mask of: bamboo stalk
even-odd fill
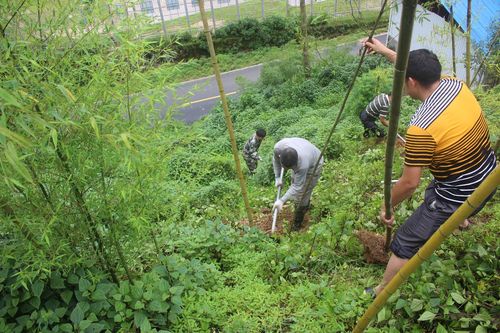
[[[105,250],[102,238],[98,231],[94,220],[88,209],[82,193],[76,182],[73,174],[70,169],[67,157],[62,151],[60,145],[55,148],[56,154],[64,170],[69,177],[70,185],[71,190],[75,199],[75,202],[81,213],[83,215],[88,227],[92,234],[96,243],[92,242],[92,245],[96,253],[99,260],[103,260],[105,265],[112,278],[115,283],[118,283],[118,279],[109,257]],[[102,255],[102,258],[98,255]]]
[[[229,133],[233,157],[235,162],[236,170],[239,181],[242,194],[247,215],[250,225],[253,226],[252,214],[248,198],[246,186],[241,167],[232,121],[225,93],[218,63],[212,38],[208,23],[204,5],[204,0],[200,0],[199,3],[200,13],[202,18],[204,30],[209,48],[214,73],[218,86],[223,108],[226,125]]]
[[[300,27],[301,29],[302,47],[303,63],[305,78],[309,78],[311,73],[311,69],[309,57],[308,36],[307,25],[308,27],[305,0],[300,0],[300,11],[301,23]]]
[[[451,6],[450,9],[450,31],[451,35],[452,51],[452,60],[453,76],[456,76],[457,71],[456,68],[456,56],[455,37],[455,33],[454,35],[455,30],[454,19],[453,10],[453,6]]]
[[[470,88],[471,78],[471,25],[471,10],[472,12],[471,4],[472,0],[468,0],[467,7],[467,25],[466,46],[466,83]]]
[[[432,254],[451,233],[468,217],[474,212],[495,189],[500,183],[500,166],[497,166],[490,174],[472,194],[441,226],[424,245],[400,270],[376,298],[359,320],[352,333],[359,333],[363,332],[371,320],[380,310],[385,304],[387,300],[404,282],[412,273],[416,271],[425,260],[429,258]]]
[[[403,95],[403,90],[411,40],[416,7],[416,0],[404,0],[401,19],[400,34],[398,42],[397,55],[395,65],[394,76],[390,109],[390,118],[386,152],[385,159],[384,192],[385,218],[390,219],[392,216],[391,193],[392,175],[394,152],[400,115],[401,102]],[[386,227],[386,236],[385,251],[388,253],[391,239],[391,228]]]
[[[322,158],[331,140],[333,134],[338,124],[345,109],[345,106],[348,99],[356,81],[356,79],[359,74],[360,70],[365,58],[366,52],[366,48],[363,49],[360,60],[356,69],[354,73],[350,84],[345,95],[341,105],[340,110],[330,131],[324,144],[319,157],[314,167],[312,174],[315,174]],[[387,0],[384,1],[381,8],[375,23],[367,39],[372,39],[375,32],[377,28],[381,18],[384,12],[385,7],[387,3]],[[312,177],[308,177],[305,188],[304,193],[306,193],[310,186],[312,181]]]

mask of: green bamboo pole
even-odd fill
[[[391,194],[392,175],[394,152],[400,115],[401,102],[403,94],[403,90],[411,40],[416,7],[416,0],[404,0],[401,19],[400,34],[398,42],[397,55],[395,65],[391,104],[390,109],[390,118],[385,161],[384,192],[385,218],[390,219],[392,215]],[[385,251],[388,252],[391,238],[391,228],[386,227],[386,236]]]
[[[343,100],[338,114],[321,150],[320,156],[318,158],[314,167],[312,174],[315,174],[320,162],[320,161],[329,145],[333,134],[338,124],[345,109],[346,104],[352,90],[356,81],[356,79],[359,74],[366,55],[367,49],[363,48],[359,63],[352,77],[352,79]],[[379,24],[387,3],[387,0],[384,0],[375,23],[368,37],[368,41],[372,39],[377,28]],[[311,185],[312,177],[309,177],[307,180],[304,192],[302,193],[307,193],[307,191]]]
[[[470,88],[471,78],[471,25],[471,9],[472,11],[471,4],[472,0],[468,0],[467,9],[467,26],[466,47],[466,83]]]
[[[210,30],[208,24],[208,22],[204,6],[204,0],[200,0],[199,5],[200,13],[202,18],[204,30],[209,48],[214,74],[218,85],[220,97],[222,102],[226,125],[229,133],[234,160],[242,194],[247,215],[250,226],[253,226],[252,214],[248,198],[245,180],[243,176],[237,147],[230,113],[222,81],[219,67]]]
[[[381,292],[359,320],[352,333],[359,333],[363,332],[371,320],[385,304],[387,300],[412,273],[416,271],[425,260],[429,258],[432,254],[451,233],[468,217],[474,212],[495,189],[500,183],[500,166],[497,166],[492,172],[473,193],[441,226],[424,245],[401,269]]]
[[[452,53],[452,60],[453,76],[456,76],[457,71],[456,70],[456,60],[455,33],[454,35],[455,30],[454,19],[453,10],[453,6],[451,6],[450,9],[450,31],[451,35]]]

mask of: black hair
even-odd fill
[[[280,154],[280,161],[282,165],[286,168],[290,168],[298,164],[298,155],[296,150],[292,148],[288,147],[287,146]]]
[[[259,137],[264,138],[266,135],[266,131],[264,129],[260,128],[256,130],[257,137],[258,135]]]
[[[413,78],[423,86],[428,87],[437,81],[439,81],[441,77],[441,65],[436,55],[431,51],[427,49],[418,49],[410,52],[408,62],[406,73],[406,78]]]

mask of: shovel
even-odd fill
[[[274,233],[276,229],[276,225],[278,213],[278,211],[279,210],[275,209],[273,211],[273,219],[272,224],[271,233]],[[282,184],[283,181],[284,169],[282,166],[279,179],[281,184]],[[279,187],[278,185],[278,190],[276,198],[276,202],[280,197],[280,194],[282,185],[280,185]]]

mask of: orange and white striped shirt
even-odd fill
[[[406,136],[405,155],[405,165],[410,166],[429,167],[436,181],[435,191],[440,198],[453,203],[461,204],[477,187],[496,166],[496,158],[490,144],[488,127],[480,106],[473,94],[462,81],[452,78],[445,78],[440,81],[438,88],[425,100],[412,117]]]

